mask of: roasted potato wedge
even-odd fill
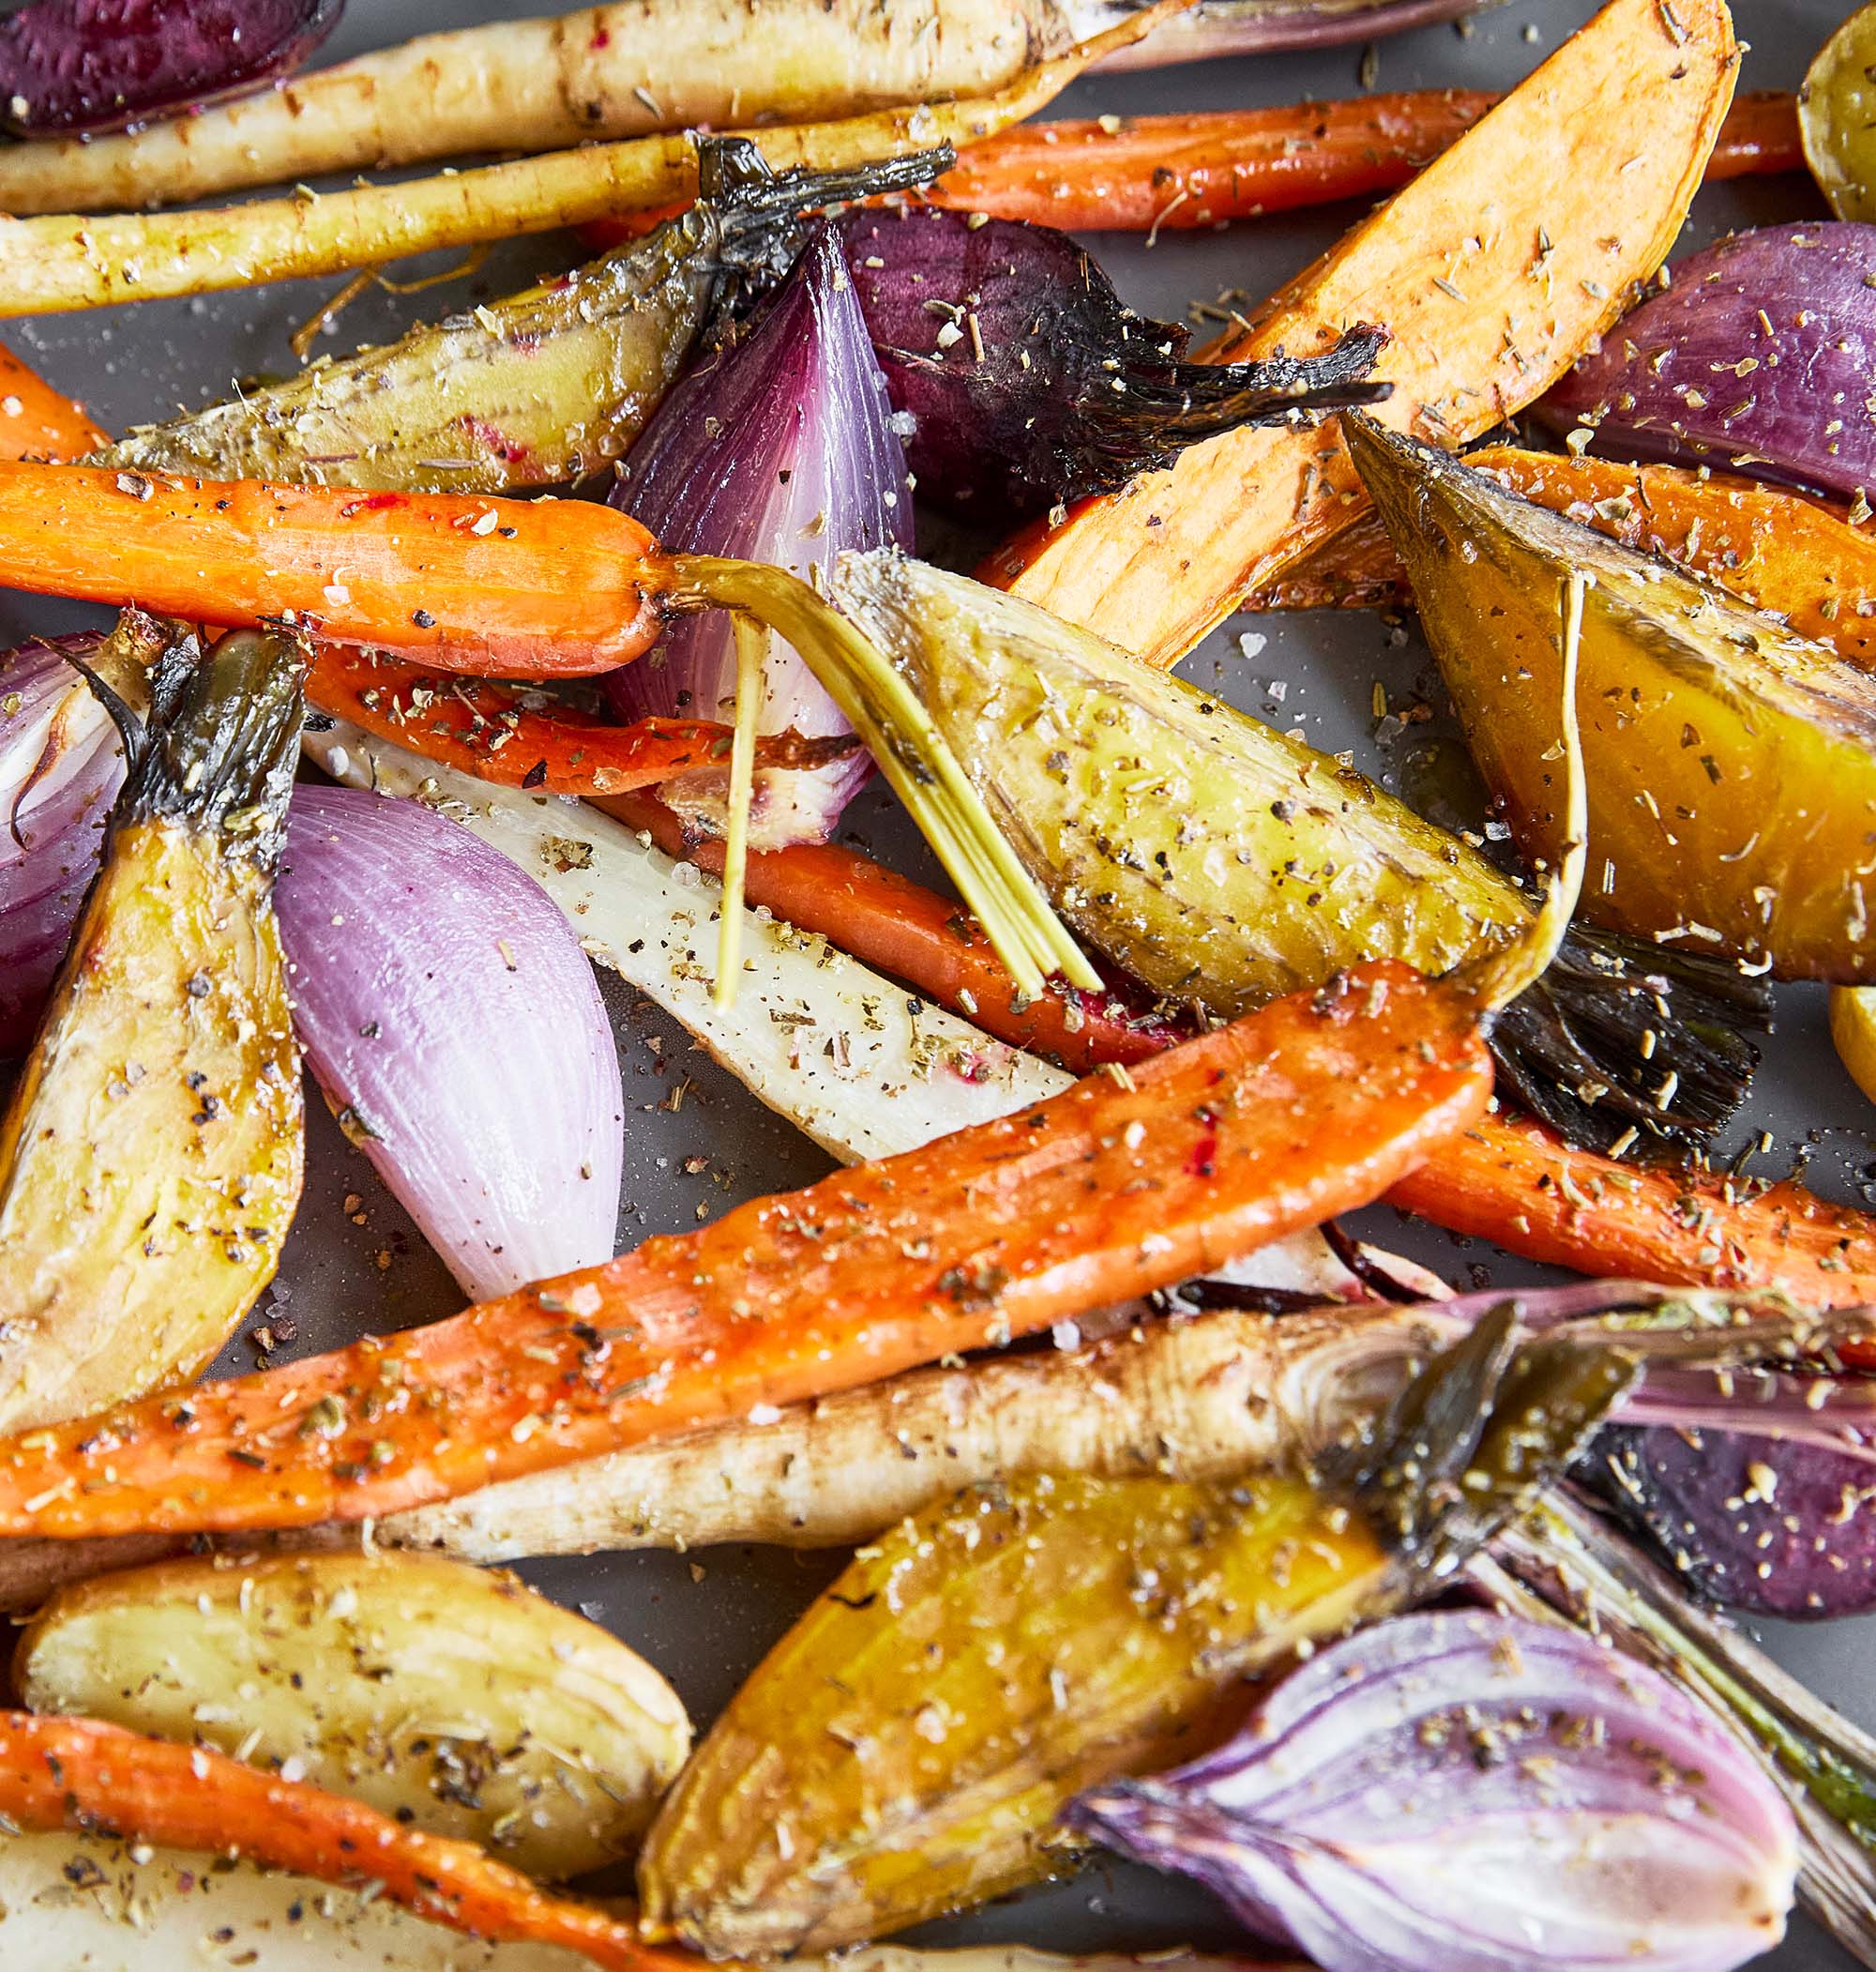
[[[1699,579],[1523,500],[1442,452],[1350,416],[1352,450],[1410,578],[1427,634],[1465,725],[1473,753],[1528,857],[1554,857],[1562,840],[1563,775],[1555,736],[1559,589],[1574,569],[1588,576],[1580,650],[1580,710],[1589,800],[1589,872],[1580,908],[1590,918],[1675,949],[1724,954],[1784,976],[1853,983],[1876,978],[1876,679]]]
[[[434,1833],[478,1842],[510,1863],[549,1880],[582,1873],[630,1851],[688,1750],[689,1727],[681,1704],[665,1681],[620,1641],[507,1576],[431,1555],[349,1553],[173,1562],[100,1578],[58,1593],[22,1636],[16,1661],[17,1688],[32,1709],[101,1718],[158,1736],[203,1743],[357,1798]]]

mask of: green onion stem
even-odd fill
[[[737,669],[735,713],[730,769],[717,975],[713,989],[713,1004],[721,1011],[734,1004],[741,963],[742,921],[757,729],[763,696],[763,670],[770,632],[740,613],[733,623]]]
[[[1099,991],[1100,977],[1061,923],[1003,835],[940,732],[913,690],[863,634],[806,584],[780,569],[713,556],[680,554],[670,557],[675,605],[709,604],[740,612],[779,634],[794,648],[866,744],[978,920],[1020,991],[1033,997],[1053,972],[1083,990]]]

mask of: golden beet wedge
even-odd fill
[[[1011,1890],[1058,1868],[1069,1844],[1057,1817],[1078,1792],[1108,1777],[1162,1769],[1216,1743],[1239,1713],[1242,1680],[1308,1643],[1437,1589],[1455,1565],[1567,1460],[1633,1375],[1633,1363],[1611,1347],[1540,1342],[1514,1354],[1515,1317],[1509,1306],[1496,1310],[1410,1382],[1369,1437],[1309,1470],[1203,1484],[1170,1478],[1034,1477],[974,1490],[916,1514],[857,1554],[734,1698],[667,1798],[640,1859],[644,1928],[721,1958],[825,1949],[867,1939]]]
[[[300,1075],[271,890],[300,729],[303,652],[292,635],[271,630],[230,635],[204,658],[185,638],[158,663],[148,723],[124,714],[132,763],[109,830],[103,860],[30,1055],[0,1125],[0,1421],[11,1429],[101,1408],[200,1372],[272,1277],[300,1191],[303,1154]]]
[[[1552,857],[1559,847],[1564,773],[1555,739],[1558,593],[1573,569],[1588,577],[1580,651],[1580,713],[1589,799],[1589,871],[1579,909],[1595,921],[1681,951],[1727,956],[1783,977],[1857,982],[1876,978],[1876,679],[1699,579],[1521,499],[1445,454],[1352,416],[1346,421],[1354,458],[1410,577],[1427,635],[1460,714],[1475,758],[1527,857]]]

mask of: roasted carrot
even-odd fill
[[[14,1829],[105,1831],[130,1840],[231,1856],[347,1888],[377,1885],[385,1896],[426,1919],[479,1940],[525,1941],[566,1949],[614,1972],[679,1972],[696,1961],[641,1944],[633,1924],[598,1907],[548,1892],[469,1843],[443,1839],[408,1827],[356,1799],[281,1778],[203,1747],[155,1739],[98,1720],[0,1712],[0,1812]]]
[[[1717,583],[1753,605],[1778,613],[1799,633],[1833,646],[1851,662],[1876,668],[1876,525],[1850,521],[1848,508],[1838,503],[1732,477],[1670,465],[1638,465],[1490,447],[1469,455],[1468,462],[1536,503],[1576,519],[1626,544],[1667,556]],[[1378,522],[1366,518],[1246,600],[1248,607],[1278,609],[1380,605],[1409,600],[1405,576]]]
[[[660,631],[657,544],[630,519],[596,503],[353,492],[246,481],[218,482],[123,471],[0,461],[0,585],[119,604],[215,624],[241,625],[280,618],[315,621],[332,639],[410,650],[448,668],[534,675],[592,673],[640,656]]]
[[[605,796],[645,786],[690,769],[728,766],[732,729],[710,721],[648,718],[628,725],[609,725],[568,705],[548,712],[523,705],[512,690],[488,681],[437,673],[382,653],[328,644],[318,650],[308,683],[308,697],[320,709],[340,715],[369,731],[485,781],[558,795]],[[757,740],[760,765],[812,769],[857,745],[849,736],[808,739],[791,731]]]
[[[1780,1287],[1808,1305],[1854,1307],[1876,1300],[1876,1222],[1866,1213],[1831,1205],[1792,1181],[1771,1184],[1657,1166],[1632,1166],[1570,1148],[1536,1121],[1492,1114],[1443,1144],[1436,1159],[1394,1185],[1388,1200],[1455,1231],[1491,1238],[1523,1256],[1592,1274],[1724,1288]]]
[[[850,849],[830,844],[800,844],[748,857],[746,900],[802,929],[820,933],[867,964],[902,980],[1013,1045],[1053,1057],[1079,1073],[1109,1061],[1130,1066],[1182,1039],[1182,1026],[1129,1001],[1126,994],[1094,994],[1051,978],[1043,993],[1026,997],[1017,988],[976,920],[958,904]],[[719,875],[724,859],[721,839],[695,836],[674,812],[650,795],[629,794],[597,804],[653,839],[667,854]]]
[[[1173,1048],[1134,1070],[1092,1076],[1033,1108],[737,1210],[689,1236],[652,1239],[629,1254],[431,1325],[271,1371],[0,1442],[0,1534],[254,1529],[379,1515],[651,1438],[855,1386],[1172,1283],[1371,1199],[1485,1108],[1491,1079],[1472,995],[1386,963],[1366,966]]]
[[[57,461],[80,458],[107,442],[107,434],[90,419],[81,405],[44,381],[13,353],[0,346],[0,459],[24,458]]]
[[[957,165],[922,195],[939,205],[1078,230],[1198,230],[1222,222],[1397,190],[1466,132],[1499,99],[1486,92],[1441,88],[1277,108],[1016,126],[966,149]],[[1794,100],[1788,93],[1763,92],[1735,101],[1707,164],[1706,179],[1803,169]]]
[[[1601,12],[1426,170],[1210,354],[1219,360],[1317,353],[1349,322],[1378,322],[1392,337],[1373,373],[1396,387],[1377,417],[1449,447],[1475,436],[1540,393],[1622,311],[1632,284],[1655,273],[1676,236],[1731,101],[1738,52],[1723,1],[1610,0]],[[1243,429],[1188,447],[1171,470],[1147,476],[1120,493],[1082,503],[1059,525],[1041,524],[990,558],[986,577],[1162,666],[1176,660],[1251,591],[1366,511],[1366,497],[1334,420],[1319,429]]]
[[[962,150],[957,166],[918,196],[928,204],[1076,231],[1190,230],[1397,190],[1464,132],[1500,99],[1488,92],[1441,88],[1262,109],[1021,124]],[[1794,98],[1786,92],[1762,91],[1736,97],[1707,162],[1705,182],[1804,170]],[[635,238],[683,207],[682,204],[593,222],[579,230],[582,243],[598,252]]]
[[[1777,1286],[1820,1306],[1876,1303],[1876,1218],[1820,1199],[1795,1182],[1775,1185],[1623,1161],[1569,1146],[1541,1125],[1493,1110],[1437,1147],[1387,1194],[1388,1201],[1455,1232],[1485,1237],[1519,1255],[1595,1275],[1730,1288]],[[979,951],[965,973],[935,928],[956,945],[970,924],[946,899],[878,869],[854,851],[783,851],[751,861],[750,895],[798,926],[825,935],[1015,1046],[1042,1046],[1079,1073],[1113,1060],[1134,1064],[1177,1039],[1166,1025],[1094,1016],[1076,1024],[1074,996],[1058,986],[1023,1007],[991,954]],[[604,805],[654,833],[672,854],[698,855],[669,811],[639,795]],[[895,910],[907,914],[902,932],[883,921]],[[758,900],[758,859],[772,888]]]

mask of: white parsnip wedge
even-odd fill
[[[1376,1304],[1279,1316],[1223,1312],[1178,1321],[1144,1313],[1138,1327],[1076,1351],[1036,1353],[920,1371],[753,1421],[687,1435],[503,1484],[380,1522],[376,1540],[487,1561],[552,1554],[752,1541],[805,1548],[860,1541],[938,1499],[976,1483],[1051,1472],[1122,1477],[1156,1472],[1190,1479],[1223,1478],[1307,1457],[1392,1389],[1404,1358],[1429,1339],[1425,1313]]]
[[[182,1972],[249,1965],[265,1972],[591,1972],[589,1960],[559,1948],[520,1943],[482,1944],[434,1925],[383,1899],[208,1855],[145,1847],[77,1833],[0,1836],[0,1963],[51,1972]],[[1021,1947],[985,1947],[946,1951],[879,1946],[834,1961],[795,1961],[792,1972],[1279,1972],[1263,1960],[1224,1959],[1172,1949],[1139,1958],[1115,1953],[1071,1959]]]
[[[481,1944],[429,1922],[383,1898],[202,1853],[152,1848],[78,1833],[0,1835],[0,1964],[49,1972],[188,1972],[245,1965],[269,1972],[591,1972],[590,1961],[573,1951],[530,1943]]]
[[[32,314],[222,290],[370,266],[406,255],[553,230],[691,198],[697,190],[697,150],[689,137],[675,133],[589,146],[390,186],[365,185],[321,195],[300,187],[290,196],[214,209],[174,213],[46,211],[36,217],[0,217],[0,315]],[[1041,109],[1092,62],[1132,42],[1192,0],[1158,0],[1099,36],[1026,69],[996,92],[945,103],[904,106],[836,121],[746,130],[774,169],[834,170],[980,139]],[[163,192],[157,181],[144,177],[127,200],[140,205]],[[0,214],[27,211],[16,194],[0,190]]]
[[[583,1873],[628,1854],[689,1750],[689,1725],[681,1703],[663,1678],[618,1639],[508,1577],[430,1555],[339,1553],[176,1560],[100,1578],[60,1593],[21,1637],[14,1681],[30,1709],[101,1719],[161,1737],[199,1743],[361,1800],[429,1832],[480,1843],[515,1867],[550,1880]]]
[[[889,8],[866,0],[619,0],[552,18],[511,21],[423,36],[189,116],[151,124],[123,135],[38,141],[0,152],[0,211],[38,213],[179,202],[249,188],[475,153],[552,150],[694,127],[818,122],[1005,87],[1037,57],[1062,53],[1075,38],[1056,0],[914,0]]]

